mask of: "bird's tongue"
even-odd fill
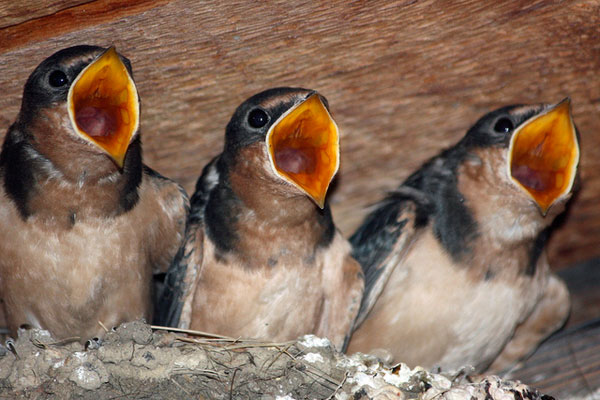
[[[551,172],[537,171],[532,169],[525,165],[515,165],[512,169],[512,176],[516,179],[523,185],[531,189],[538,191],[544,191],[551,188],[554,176]]]
[[[117,130],[117,122],[111,114],[99,108],[91,106],[86,106],[77,111],[76,116],[76,121],[78,126],[89,135],[95,137],[102,137],[111,135]]]
[[[311,152],[293,148],[284,148],[275,152],[275,160],[278,167],[286,172],[297,174],[302,173],[309,174],[313,173],[316,165],[314,154]]]

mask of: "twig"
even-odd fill
[[[276,357],[273,358],[273,359],[266,368],[265,371],[265,372],[269,370],[269,369],[281,355],[281,354],[285,354],[289,356],[292,360],[295,360],[295,357],[292,356],[288,351],[288,350],[292,345],[293,344],[289,344],[285,349],[279,349],[278,348],[279,352]],[[261,370],[262,372],[262,368],[261,366]]]
[[[221,377],[220,376],[218,371],[211,370],[207,369],[192,369],[184,367],[181,367],[173,369],[173,374],[178,375],[202,375],[211,376],[217,378]]]
[[[217,338],[221,339],[234,340],[233,338],[226,336],[200,331],[179,328],[160,326],[154,325],[149,326],[155,330],[162,330],[181,333],[184,333],[197,336],[204,336],[212,338]]]
[[[210,344],[222,342],[239,343],[238,345],[225,347],[223,350],[232,350],[256,347],[273,347],[277,348],[287,346],[289,346],[297,341],[290,341],[278,343],[272,342],[264,342],[258,339],[244,338],[235,338],[201,331],[178,328],[153,325],[150,327],[155,330],[162,330],[198,336],[204,336],[208,339],[196,339],[179,336],[175,339],[185,342],[201,344]]]
[[[289,354],[288,350],[291,346],[294,343],[292,343],[284,349],[283,350],[279,349],[280,351],[288,356],[293,360],[295,361],[296,359],[296,357],[290,353]]]
[[[192,395],[182,386],[176,381],[172,378],[169,379],[169,380],[174,383],[177,387],[185,393],[191,398]]]
[[[234,340],[229,339],[207,338],[199,339],[190,337],[182,336],[176,336],[176,340],[182,341],[182,342],[199,344],[208,345],[212,345],[232,343],[236,343],[236,341]]]
[[[104,329],[107,334],[109,331],[105,325],[100,321],[98,321],[98,324]]]
[[[330,396],[325,399],[326,400],[332,400],[335,395],[342,387],[346,381],[348,376],[348,372],[346,371],[343,379],[336,388]]]
[[[229,399],[232,400],[233,398],[233,386],[235,377],[237,372],[240,368],[238,367],[237,366],[234,370],[231,380],[230,384]]]
[[[324,381],[328,382],[329,384],[336,385],[337,387],[338,382],[336,381],[328,375],[323,371],[313,366],[305,364],[302,364],[305,368],[303,372],[308,375],[309,373],[314,375],[319,378],[320,378]],[[317,383],[321,384],[322,386],[327,387],[327,386],[322,383],[317,381]]]
[[[295,343],[295,341],[285,342],[281,343],[269,342],[249,342],[241,341],[239,345],[231,346],[224,347],[223,350],[233,350],[247,348],[257,348],[272,347],[281,350],[280,348],[286,346],[291,345]]]
[[[230,339],[212,338],[195,338],[184,336],[176,336],[176,340],[188,341],[192,343],[208,344],[217,343],[236,343]]]
[[[255,340],[247,340],[226,338],[222,339],[198,339],[182,336],[177,336],[176,339],[183,342],[215,346],[219,344],[227,346],[216,350],[220,351],[235,350],[237,349],[252,348],[273,347],[281,350],[280,347],[289,346],[295,343],[294,341],[280,343],[268,342],[263,342]],[[293,357],[289,353],[288,354],[292,359]]]
[[[39,348],[45,349],[49,346],[56,345],[62,345],[76,341],[80,340],[81,338],[77,336],[73,336],[56,341],[46,343],[42,342],[38,339],[32,339],[30,340],[34,346],[35,346]]]

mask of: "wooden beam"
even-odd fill
[[[169,2],[166,0],[100,0],[84,2],[84,1],[71,0],[65,3],[53,4],[48,4],[46,8],[37,4],[38,8],[34,9],[23,5],[19,6],[19,2],[11,2],[13,14],[0,18],[0,53],[35,41],[44,40],[77,30],[111,21],[117,18],[123,18]]]

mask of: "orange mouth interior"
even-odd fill
[[[69,114],[75,130],[83,139],[94,144],[111,156],[118,166],[122,167],[127,149],[139,125],[139,106],[138,97],[135,85],[125,65],[121,60],[115,49],[112,47],[84,69],[73,83],[69,92]]]
[[[575,129],[570,112],[570,102],[566,100],[544,113],[534,117],[517,130],[512,136],[509,151],[510,174],[519,185],[531,195],[544,214],[556,200],[570,192],[575,178],[579,157],[579,149]]]
[[[322,208],[324,205],[326,193],[330,183],[339,168],[339,137],[338,128],[318,95],[314,94],[294,108],[275,123],[267,135],[267,140],[270,158],[276,172],[286,180],[303,190]]]

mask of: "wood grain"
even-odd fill
[[[541,345],[533,355],[519,366],[502,378],[506,379],[519,380],[537,389],[541,392],[558,399],[575,398],[594,398],[593,394],[598,392],[600,388],[600,320],[596,320],[556,334]]]
[[[565,281],[571,295],[571,311],[565,327],[570,328],[580,325],[588,321],[596,319],[600,319],[600,290],[597,289],[600,287],[600,258],[589,260],[558,271],[558,276]]]
[[[52,14],[65,9],[91,1],[89,0],[64,0],[46,1],[42,2],[34,0],[22,0],[20,1],[6,1],[0,2],[0,28],[3,28],[21,23],[33,19]]]
[[[46,5],[41,9],[33,10],[26,7],[27,3],[18,7],[16,12],[23,12],[21,18],[14,17],[19,23],[3,28],[0,32],[0,49],[6,50],[32,42],[42,40],[88,26],[92,26],[118,18],[122,19],[131,14],[137,14],[147,9],[167,2],[167,0],[102,0],[87,2],[72,0],[73,7],[68,7],[69,3],[65,4],[60,3],[61,8],[57,5],[50,3]],[[54,14],[49,12],[57,10]]]
[[[15,26],[0,29],[0,69],[2,73],[0,104],[0,131],[5,131],[18,112],[22,87],[28,75],[39,62],[59,48],[82,43],[113,45],[133,62],[137,85],[143,102],[142,124],[146,162],[191,190],[204,164],[221,150],[224,127],[235,107],[249,95],[269,87],[289,85],[318,89],[328,100],[342,133],[342,168],[330,199],[337,223],[346,235],[352,232],[367,211],[367,206],[378,200],[424,161],[461,138],[469,126],[488,110],[510,103],[557,102],[570,95],[576,122],[582,135],[582,188],[565,219],[550,241],[551,262],[555,267],[600,255],[600,138],[597,132],[600,122],[600,0],[550,0],[498,2],[493,0],[452,2],[418,1],[396,1],[348,2],[341,0],[325,2],[297,1],[291,8],[289,1],[247,2],[201,2],[178,0],[167,3],[138,1],[137,9],[124,1],[104,0],[82,5]],[[90,7],[94,11],[88,19],[82,11]],[[67,17],[79,11],[82,18]]]

